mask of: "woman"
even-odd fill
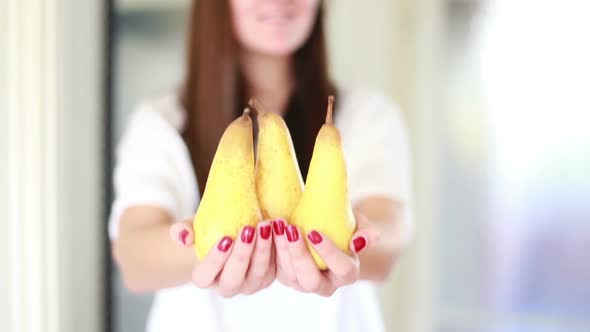
[[[396,110],[382,97],[360,90],[335,89],[328,77],[324,44],[322,3],[316,0],[271,1],[257,0],[199,0],[194,3],[191,14],[186,80],[181,91],[145,102],[133,115],[118,150],[115,180],[116,197],[111,214],[110,227],[114,256],[129,289],[136,291],[157,291],[148,324],[148,331],[376,331],[383,329],[372,282],[386,279],[407,240],[407,228],[402,217],[409,194],[407,144],[404,129]],[[350,245],[354,255],[348,257],[320,234],[303,234],[287,220],[262,221],[255,229],[246,228],[235,239],[223,240],[200,262],[194,257],[191,220],[197,208],[218,142],[226,126],[238,116],[250,97],[256,97],[268,109],[284,116],[291,133],[302,175],[306,176],[316,135],[323,122],[327,98],[331,94],[337,94],[335,121],[341,132],[348,170],[349,190],[358,226]],[[305,245],[303,236],[314,237],[315,248],[328,264],[329,272],[318,271]]]

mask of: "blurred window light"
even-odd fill
[[[590,3],[586,1],[551,1],[513,0],[496,2],[491,6],[489,22],[483,32],[481,59],[481,67],[490,115],[494,148],[494,209],[498,223],[498,234],[504,234],[498,240],[507,240],[514,252],[505,252],[496,259],[507,259],[513,266],[506,265],[503,292],[496,294],[499,304],[513,310],[583,319],[590,317],[590,260],[586,256],[590,249],[590,139],[590,47],[588,42]]]
[[[494,2],[490,9],[489,22],[484,29],[481,57],[482,70],[492,122],[500,165],[506,165],[506,175],[521,178],[535,175],[529,172],[529,164],[551,156],[563,156],[563,148],[575,146],[580,153],[574,153],[583,158],[590,158],[590,50],[589,36],[590,26],[590,1],[560,1],[507,0]],[[579,180],[588,181],[588,177],[582,176]]]
[[[438,203],[441,214],[439,265],[439,331],[590,331],[590,227],[590,21],[590,1],[496,0],[478,2],[482,6],[463,23],[468,25],[466,41],[448,46],[449,61],[448,104],[442,129],[444,139],[437,143],[441,158],[441,175]],[[457,24],[451,16],[449,24]]]

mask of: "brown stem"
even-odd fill
[[[251,109],[247,107],[245,108],[244,108],[242,117],[245,118],[245,117],[249,117],[250,115]]]
[[[259,101],[257,99],[253,98],[252,97],[249,101],[249,105],[255,109],[259,115],[264,115],[266,112]]]
[[[328,124],[332,125],[333,124],[333,120],[332,116],[333,112],[333,107],[335,99],[334,96],[330,95],[328,99],[328,104],[326,118],[325,123]]]

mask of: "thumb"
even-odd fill
[[[355,216],[357,228],[355,232],[352,236],[351,241],[349,245],[352,252],[357,253],[364,250],[377,244],[379,240],[379,234],[375,228],[363,214],[355,211]]]
[[[187,220],[173,223],[170,227],[169,232],[171,238],[180,245],[184,247],[191,247],[194,242],[194,234],[192,226],[192,220]]]

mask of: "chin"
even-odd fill
[[[258,52],[265,55],[272,56],[280,57],[293,55],[297,50],[298,49],[297,45],[265,45],[265,47],[259,49]]]
[[[267,38],[264,43],[257,42],[249,48],[259,53],[270,56],[290,56],[294,54],[304,43],[304,38],[286,38]]]

